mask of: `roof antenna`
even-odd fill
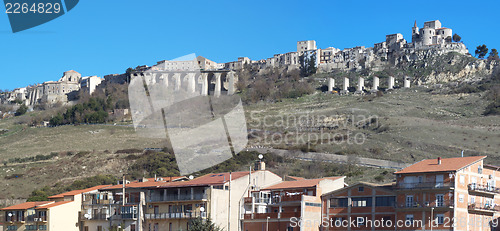
[[[461,157],[464,157],[464,150],[462,150],[461,155]]]

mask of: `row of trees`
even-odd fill
[[[475,51],[475,55],[479,58],[481,59],[485,58],[488,53],[489,50],[485,44],[479,46],[477,46]],[[500,61],[499,54],[497,50],[498,49],[491,49],[490,54],[489,52],[488,60],[493,60]]]

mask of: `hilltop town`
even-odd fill
[[[184,70],[188,68],[204,71],[240,71],[246,68],[256,69],[260,73],[265,73],[272,69],[277,68],[288,71],[314,65],[314,73],[359,72],[359,76],[364,78],[379,77],[376,73],[403,65],[406,72],[395,73],[393,77],[407,80],[419,85],[442,83],[450,81],[469,82],[478,81],[491,74],[496,63],[472,58],[467,48],[455,33],[455,41],[452,29],[443,27],[439,20],[424,22],[423,28],[419,28],[416,21],[412,29],[412,37],[409,43],[400,33],[387,35],[385,41],[376,44],[372,47],[359,46],[342,50],[332,47],[322,49],[318,48],[314,40],[298,41],[296,51],[282,54],[276,54],[272,57],[260,60],[252,60],[247,57],[240,57],[235,61],[224,63],[218,63],[201,56],[196,58],[198,65],[194,68],[184,61],[173,61],[163,60],[152,66],[142,65],[130,70],[130,73],[105,75],[103,78],[95,76],[82,77],[78,72],[71,70],[64,73],[60,80],[19,88],[0,94],[0,103],[20,102],[32,108],[36,105],[43,104],[70,103],[78,98],[76,92],[82,91],[87,94],[92,94],[98,85],[104,82],[115,83],[122,83],[127,81],[128,76],[131,72],[138,73],[143,73],[147,71],[165,71]],[[426,61],[449,53],[459,55],[443,62],[450,62],[453,70],[424,70],[433,64]]]
[[[210,221],[225,230],[380,230],[371,226],[375,220],[409,223],[423,221],[419,228],[403,227],[388,230],[446,230],[446,220],[456,217],[486,221],[488,228],[499,218],[497,178],[500,161],[499,94],[492,89],[500,80],[497,59],[475,59],[453,31],[437,20],[424,23],[422,29],[414,22],[410,43],[400,34],[389,34],[384,41],[370,47],[338,48],[318,48],[314,40],[298,41],[296,50],[257,61],[243,56],[232,62],[221,63],[199,56],[182,61],[162,60],[151,66],[143,65],[127,69],[125,73],[86,77],[73,70],[64,72],[59,79],[0,93],[0,177],[5,185],[0,196],[0,223],[4,230],[122,230],[131,231],[186,230],[199,218]],[[171,148],[165,139],[138,136],[132,124],[133,109],[128,102],[128,87],[134,79],[146,87],[157,85],[171,89],[193,92],[203,96],[239,95],[245,104],[248,144],[245,150],[219,165],[185,176],[181,175]],[[358,227],[345,228],[342,224],[353,219]],[[479,230],[465,224],[460,230]]]

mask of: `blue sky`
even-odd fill
[[[191,53],[204,56],[216,62],[226,62],[235,60],[242,55],[254,59],[263,59],[278,53],[296,51],[296,41],[315,39],[319,48],[334,47],[341,49],[360,45],[369,46],[385,40],[385,34],[402,33],[407,40],[411,42],[411,29],[415,19],[421,28],[424,21],[439,19],[445,27],[453,28],[454,33],[459,33],[472,54],[477,45],[485,44],[490,48],[500,48],[498,18],[499,0],[483,1],[383,1],[269,1],[181,1],[159,0],[81,0],[77,6],[65,15],[36,28],[12,34],[4,6],[0,15],[1,68],[0,89],[12,89],[51,80],[58,80],[64,71],[74,69],[84,76],[123,73],[127,67],[134,67],[138,65],[153,65],[160,60],[171,59]],[[481,8],[481,14],[476,13]]]

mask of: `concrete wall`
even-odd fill
[[[57,231],[61,230],[68,231],[80,231],[78,226],[79,222],[79,212],[81,208],[78,203],[71,202],[68,203],[49,208],[47,215],[47,223],[49,231]]]

